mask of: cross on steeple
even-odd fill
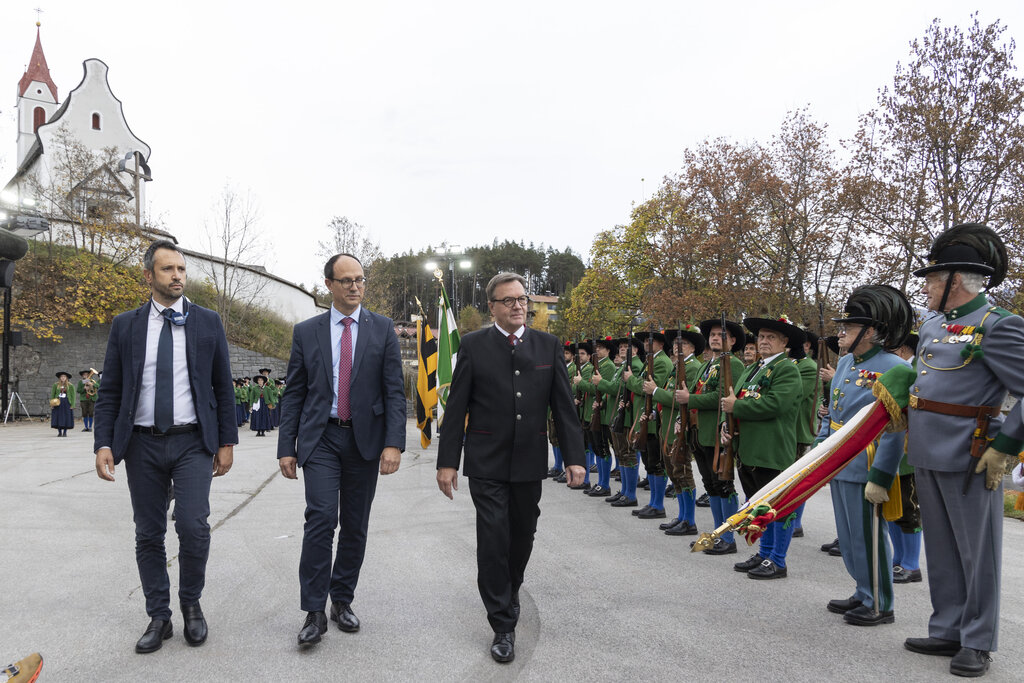
[[[41,25],[40,24],[40,16],[42,12],[43,14],[43,9],[37,7],[33,10],[37,13],[37,26]]]

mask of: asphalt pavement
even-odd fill
[[[276,431],[261,439],[244,428],[231,473],[212,482],[212,545],[202,605],[211,630],[207,643],[195,649],[185,643],[177,610],[177,541],[172,530],[167,537],[175,634],[156,654],[136,655],[132,647],[148,623],[134,558],[134,527],[123,465],[112,484],[96,478],[91,435],[77,429],[61,439],[45,423],[31,422],[0,427],[0,666],[39,650],[46,660],[40,681],[430,681],[522,680],[527,681],[779,680],[920,681],[950,680],[948,659],[912,654],[901,647],[906,636],[926,636],[930,604],[926,582],[896,586],[896,624],[870,628],[850,626],[824,609],[828,599],[849,597],[854,587],[840,560],[818,550],[835,537],[830,498],[824,489],[809,502],[804,518],[805,538],[793,540],[788,559],[789,578],[754,582],[731,568],[750,553],[741,542],[740,555],[713,557],[688,552],[689,537],[667,537],[656,528],[660,520],[644,521],[550,481],[545,482],[537,537],[524,586],[514,663],[499,665],[488,656],[491,635],[476,588],[474,512],[464,477],[453,502],[442,496],[434,483],[436,444],[423,450],[413,423],[409,422],[408,447],[398,472],[380,479],[371,519],[367,552],[353,609],[363,624],[358,634],[343,634],[332,625],[321,644],[303,653],[295,646],[304,615],[298,607],[298,570],[304,507],[302,482],[283,479],[275,460]],[[1024,524],[1005,520],[1000,643],[986,681],[1018,681],[1024,666],[1024,565],[1021,561]],[[697,508],[700,529],[711,527],[710,510]]]

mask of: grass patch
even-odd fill
[[[1024,520],[1024,511],[1015,510],[1017,499],[1019,492],[1015,490],[1011,491],[1004,491],[1004,516],[1007,517],[1020,520]]]

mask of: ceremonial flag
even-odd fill
[[[441,283],[441,299],[439,305],[439,332],[437,370],[438,419],[438,426],[443,428],[443,415],[455,366],[460,343],[460,337],[454,313],[446,293],[443,283]]]
[[[417,424],[421,432],[421,445],[424,449],[431,444],[431,431],[432,411],[437,402],[437,343],[433,336],[430,326],[419,319],[416,324],[417,352],[418,366],[416,400],[416,410]]]
[[[910,400],[909,389],[917,374],[910,366],[901,365],[887,371],[872,388],[877,401],[862,409],[840,429],[832,434],[757,492],[717,529],[710,533],[701,534],[690,550],[696,552],[711,548],[715,540],[728,531],[736,531],[744,535],[749,544],[753,544],[762,534],[769,523],[784,519],[831,479],[888,428],[905,429],[905,411]]]

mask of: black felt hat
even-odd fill
[[[65,376],[69,379],[71,378],[71,374],[69,372],[65,371],[58,371],[55,376],[59,379],[61,376]]]
[[[609,351],[610,357],[614,357],[618,351],[619,340],[609,336],[597,340],[597,345],[605,348]]]
[[[575,343],[575,348],[574,352],[580,350],[584,351],[589,355],[593,355],[593,346],[590,340],[579,341],[576,345]]]
[[[746,342],[746,334],[741,325],[730,320],[726,320],[726,326],[727,334],[731,334],[736,341],[730,350],[734,353],[740,352],[743,348]],[[703,321],[699,324],[700,331],[705,338],[709,340],[711,331],[715,327],[721,327],[721,318],[716,318]]]
[[[653,337],[654,340],[659,341],[664,345],[666,344],[666,337],[663,331],[654,331],[653,334],[649,331],[644,330],[634,333],[634,337],[646,345],[648,337]]]
[[[787,346],[791,348],[802,347],[805,335],[803,330],[791,322],[787,316],[781,316],[778,318],[745,318],[744,325],[756,336],[761,329],[769,329],[780,333],[788,339]]]
[[[834,322],[859,324],[873,327],[882,338],[882,346],[887,349],[894,349],[899,347],[910,332],[914,321],[914,312],[909,302],[902,292],[888,285],[863,285],[855,289],[848,298],[843,315],[832,319]]]
[[[914,271],[914,275],[919,276],[938,271],[962,271],[979,273],[990,277],[986,289],[990,289],[1000,284],[1005,277],[1007,266],[1007,254],[1005,244],[995,231],[983,224],[966,223],[957,225],[941,233],[935,238],[928,255],[928,265]]]
[[[273,369],[267,368],[260,368],[258,371],[259,375],[265,372],[267,373],[271,373]]]
[[[664,333],[666,348],[673,348],[675,339],[679,336],[688,341],[693,345],[695,349],[694,353],[700,355],[706,347],[706,341],[701,329],[692,324],[686,324],[681,329],[677,328],[666,329]]]

